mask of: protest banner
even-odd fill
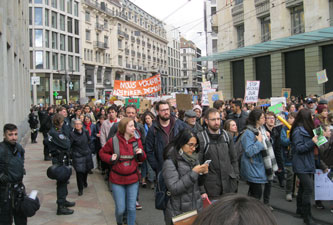
[[[140,114],[144,113],[146,110],[150,110],[151,108],[151,101],[147,99],[143,99],[140,101],[140,105],[139,112]]]
[[[202,100],[202,106],[209,106],[209,101],[208,94],[216,91],[216,89],[203,89],[202,92],[202,97],[201,102]]]
[[[327,75],[326,73],[326,69],[325,69],[323,70],[322,70],[316,73],[318,84],[322,84],[328,81]]]
[[[201,83],[202,89],[211,89],[211,82],[210,81],[206,81]]]
[[[282,94],[281,92],[281,97],[286,97],[284,98],[289,99],[291,95],[291,88],[282,88],[282,92],[281,90]]]
[[[150,94],[155,93],[161,90],[161,79],[159,74],[152,77],[142,80],[133,81],[129,81],[115,80],[114,83],[114,88],[113,95],[118,96],[142,96]]]
[[[125,101],[125,107],[128,105],[132,105],[132,104],[136,106],[137,110],[139,110],[140,106],[140,99],[138,98],[126,98]]]
[[[208,93],[209,108],[210,107],[212,108],[213,107],[213,103],[217,100],[223,100],[223,95],[222,91],[218,91],[220,92],[214,92]]]
[[[278,114],[283,111],[283,105],[282,103],[278,103],[280,104],[273,105],[268,108],[268,111],[275,113],[273,114]]]
[[[271,102],[271,106],[276,105],[280,103],[283,103],[285,107],[286,105],[286,98],[284,97],[272,97],[270,98]]]
[[[189,94],[176,94],[176,98],[177,108],[179,110],[187,110],[192,109],[192,96]]]
[[[316,169],[316,172],[314,176],[315,195],[315,200],[333,200],[333,183],[329,177],[328,176],[330,169],[328,173],[323,173],[323,171],[319,169]]]
[[[244,103],[257,103],[258,99],[260,85],[260,81],[247,81],[245,92]]]

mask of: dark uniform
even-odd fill
[[[30,126],[31,130],[31,143],[37,143],[36,138],[37,140],[38,130],[38,120],[37,115],[35,115],[32,111],[29,115],[29,118],[28,122]]]
[[[24,154],[25,152],[21,145],[17,144],[13,145],[5,141],[0,143],[0,175],[1,179],[0,184],[0,225],[7,225],[12,224],[13,220],[13,216],[16,225],[23,225],[27,224],[27,217],[21,213],[16,211],[15,208],[19,201],[23,199],[24,194],[25,190],[22,181],[25,174],[24,163]]]
[[[48,134],[48,146],[50,153],[52,157],[52,164],[64,165],[68,166],[69,164],[70,148],[71,144],[69,139],[65,134],[62,129],[59,131],[52,127]],[[59,213],[59,210],[69,210],[65,207],[69,207],[68,202],[67,200],[66,202],[66,197],[68,194],[67,185],[67,181],[57,181],[57,197],[58,211],[57,214],[61,214],[63,213]]]
[[[40,130],[43,134],[44,155],[44,160],[49,160],[49,154],[50,154],[48,146],[48,133],[50,130],[52,126],[52,122],[53,114],[47,114],[43,116],[42,117]]]

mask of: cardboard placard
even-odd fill
[[[284,98],[289,99],[291,95],[291,88],[282,88],[281,95],[281,97],[286,97]]]
[[[260,81],[247,81],[245,92],[244,103],[257,103],[258,99],[260,85]]]
[[[273,105],[271,106],[276,105],[280,103],[283,103],[285,107],[287,105],[286,102],[286,98],[284,97],[271,97],[270,99],[271,101],[271,105]]]
[[[277,114],[283,111],[283,105],[282,103],[278,103],[280,104],[273,105],[268,108],[268,111],[273,112],[275,114]]]
[[[115,103],[114,104],[118,106],[123,106],[124,104],[122,101],[118,100],[113,102]]]
[[[147,109],[150,110],[151,108],[151,101],[147,99],[143,99],[140,101],[140,105],[139,112],[140,114],[144,113]]]
[[[322,84],[328,81],[327,75],[326,73],[326,69],[325,69],[323,70],[322,70],[316,73],[318,84]]]
[[[208,93],[209,108],[210,107],[212,108],[213,107],[213,103],[217,100],[223,100],[223,95],[222,91],[217,91],[219,92],[214,92]]]
[[[188,94],[176,94],[176,101],[178,110],[186,110],[184,111],[191,109],[192,109],[192,95]]]
[[[202,97],[201,102],[202,102],[202,106],[209,106],[209,101],[208,94],[216,91],[216,89],[203,89],[202,93]]]
[[[140,99],[138,98],[126,98],[125,101],[125,108],[127,105],[131,105],[132,104],[136,106],[137,110],[139,110],[140,106]]]

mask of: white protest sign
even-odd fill
[[[326,73],[326,69],[323,70],[316,73],[318,84],[321,84],[327,82],[328,80]]]
[[[40,77],[38,76],[32,76],[31,79],[31,84],[34,85],[40,85]]]
[[[276,104],[283,103],[285,107],[286,105],[286,98],[284,97],[272,97],[270,98],[271,102],[271,106],[278,105]]]
[[[258,97],[260,85],[260,81],[247,81],[246,89],[245,92],[244,103],[257,103],[258,101]]]
[[[315,193],[315,200],[333,200],[333,182],[327,177],[328,173],[323,173],[323,171],[319,169],[317,169],[314,177]]]
[[[211,85],[210,81],[206,81],[201,83],[202,89],[211,89]]]
[[[202,94],[203,92],[202,97],[202,106],[209,106],[209,101],[208,94],[216,91],[214,90],[216,89],[203,89]]]

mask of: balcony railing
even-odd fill
[[[297,25],[293,25],[295,26],[291,28],[292,34],[293,35],[301,33],[304,33],[305,31],[304,25],[305,24],[301,23]]]
[[[269,32],[266,33],[261,36],[261,41],[264,42],[271,40],[271,33]]]
[[[233,5],[231,12],[232,10],[232,16],[236,16],[235,15],[243,13],[244,11],[243,3],[239,3],[241,4],[238,4],[234,6]]]
[[[118,29],[117,33],[118,33],[119,36],[124,37],[124,32]]]
[[[286,5],[287,8],[292,7],[294,7],[302,4],[303,2],[303,0],[287,0],[285,1]]]
[[[95,29],[96,28],[97,30],[101,30],[100,31],[104,29],[104,25],[102,24],[96,23]]]
[[[134,42],[135,42],[135,37],[133,36],[131,36],[131,41]]]
[[[244,39],[241,40],[237,42],[237,47],[240,48],[244,47]]]
[[[95,47],[102,49],[108,49],[108,47],[107,43],[102,42],[98,41],[95,41],[94,44]]]
[[[132,65],[132,69],[136,69],[138,67],[136,65]]]
[[[130,64],[126,64],[126,68],[129,68],[130,70],[131,66]]]
[[[270,5],[269,0],[257,0],[255,1],[256,13],[257,17],[262,17],[269,14],[270,12]]]

